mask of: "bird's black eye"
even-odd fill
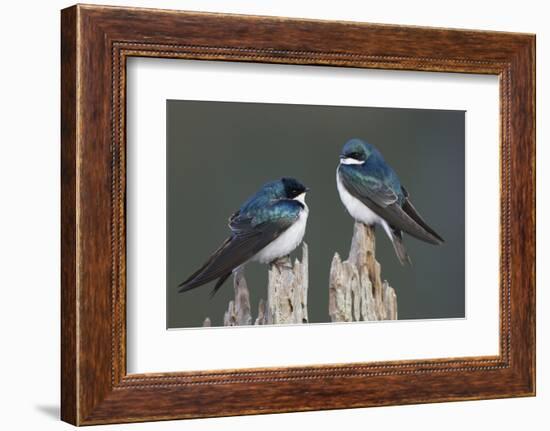
[[[293,188],[291,191],[291,198],[294,198],[298,196],[303,193],[303,190],[298,188]]]
[[[349,157],[354,159],[359,160],[361,159],[361,154],[358,152],[353,152],[349,154]]]

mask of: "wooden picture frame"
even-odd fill
[[[77,5],[62,11],[61,30],[62,230],[61,419],[79,425],[406,404],[535,395],[535,35],[399,26],[110,7]],[[132,56],[295,64],[402,70],[454,72],[498,75],[500,84],[501,217],[500,224],[500,355],[494,356],[217,371],[135,374],[126,373],[126,275],[125,246],[126,138],[125,134],[126,60]]]

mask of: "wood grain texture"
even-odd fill
[[[535,390],[535,145],[534,141],[535,43],[534,35],[275,18],[77,5],[62,11],[62,326],[62,419],[75,425],[354,407],[533,395]],[[126,58],[137,56],[432,71],[494,74],[500,76],[501,134],[501,209],[500,356],[433,359],[429,360],[256,369],[126,375],[125,161],[126,147]],[[262,393],[262,397],[250,397],[250,393]]]
[[[77,95],[76,91],[77,45],[76,9],[72,8],[62,14],[61,29],[61,207],[61,253],[62,257],[61,276],[61,312],[62,316],[61,325],[61,418],[74,424],[77,420],[78,399],[76,377],[78,372],[77,355],[77,305],[76,258],[77,254],[76,227],[76,117]]]
[[[244,268],[239,266],[233,273],[233,279],[234,299],[229,301],[228,308],[224,313],[223,324],[225,326],[239,326],[250,325],[254,322],[251,314],[250,297],[248,286],[244,273]]]
[[[234,298],[229,301],[227,309],[224,314],[223,326],[233,326],[285,324],[297,324],[308,323],[307,294],[309,281],[308,272],[308,247],[305,241],[302,245],[302,258],[292,262],[289,254],[270,264],[268,271],[267,300],[261,298],[259,302],[256,317],[252,315],[249,290],[243,266],[233,272],[233,282]],[[211,326],[211,320],[208,316],[203,322],[203,326]]]
[[[395,291],[382,276],[381,264],[376,260],[376,250],[375,227],[366,225],[355,220],[350,250],[348,258],[343,262],[339,253],[335,253],[331,263],[329,281],[329,312],[332,322],[347,321],[345,322],[363,321],[398,320],[398,303]]]
[[[265,324],[297,324],[308,323],[309,319],[308,314],[307,302],[309,283],[309,252],[307,243],[303,242],[301,247],[302,253],[301,259],[295,258],[294,263],[289,255],[279,259],[276,263],[269,265],[268,276],[267,299],[267,312]]]

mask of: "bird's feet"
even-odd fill
[[[280,270],[287,269],[292,270],[293,266],[290,257],[287,255],[279,258],[271,262],[271,265],[275,265]]]

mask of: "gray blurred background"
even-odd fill
[[[308,307],[310,322],[328,322],[328,284],[330,264],[335,251],[347,258],[354,222],[342,205],[336,189],[335,175],[340,149],[349,138],[359,137],[378,147],[388,163],[394,168],[420,214],[447,241],[441,246],[428,245],[405,234],[405,244],[414,265],[401,267],[389,240],[381,229],[377,229],[377,258],[382,266],[382,275],[397,291],[399,319],[460,318],[465,316],[465,111],[325,106],[167,100],[167,328],[200,327],[206,316],[211,317],[213,327],[222,325],[224,312],[233,296],[232,279],[228,279],[213,299],[208,298],[214,282],[182,294],[177,293],[177,285],[201,265],[228,235],[227,219],[243,202],[266,182],[285,176],[294,176],[311,188],[306,198],[310,212],[305,238],[310,250]],[[255,318],[259,299],[267,296],[267,266],[252,262],[245,268]]]

